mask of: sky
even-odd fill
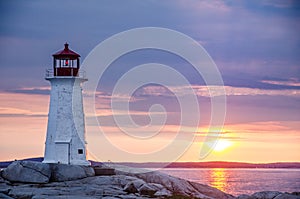
[[[98,120],[105,135],[96,134],[100,126],[89,122],[90,115],[86,112],[86,123],[89,158],[104,161],[221,161],[266,162],[300,162],[300,72],[300,2],[291,0],[261,0],[245,1],[217,0],[213,1],[203,0],[168,0],[164,1],[146,0],[100,0],[76,1],[66,0],[41,1],[35,0],[21,1],[14,0],[8,1],[0,0],[0,160],[9,160],[43,156],[50,97],[50,84],[45,79],[45,70],[52,67],[52,54],[62,49],[65,42],[70,43],[70,48],[80,54],[82,62],[98,44],[116,34],[133,28],[156,27],[171,29],[182,33],[194,39],[205,49],[215,63],[222,77],[226,94],[226,116],[223,128],[215,130],[219,136],[208,128],[211,116],[211,96],[203,79],[187,61],[171,53],[155,49],[145,49],[131,52],[121,56],[112,63],[101,78],[97,88],[95,105]],[[186,87],[167,88],[157,84],[144,85],[136,90],[132,96],[116,95],[113,99],[120,101],[130,98],[130,111],[132,118],[140,127],[131,130],[131,137],[121,131],[114,121],[111,105],[112,93],[117,81],[135,66],[148,63],[158,63],[167,65],[176,70],[186,78],[196,94],[201,112],[201,118],[195,132],[189,125],[180,124],[181,115],[180,103],[172,91],[176,90],[181,96],[187,96]],[[166,154],[154,155],[161,150],[168,147],[173,140],[190,145],[171,154],[166,160]],[[214,149],[203,158],[199,155],[205,140],[209,136],[218,138],[218,143]],[[167,118],[162,128],[150,119],[149,109],[154,104],[161,104],[159,108],[152,113],[157,116],[163,115]],[[123,116],[126,112],[123,108],[115,110],[114,114]],[[183,137],[177,136],[179,127],[184,128]],[[111,149],[101,142],[109,140]],[[190,141],[185,135],[194,135]],[[83,97],[87,98],[89,94],[86,90]],[[142,74],[140,78],[146,78],[148,74]],[[111,49],[119,47],[114,45]]]

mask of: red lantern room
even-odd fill
[[[73,51],[69,49],[69,44],[67,43],[64,44],[65,48],[61,51],[57,52],[58,53],[53,54],[53,68],[54,76],[78,76],[78,72],[80,67],[80,64],[79,59],[80,55]]]

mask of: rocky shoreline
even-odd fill
[[[250,195],[243,195],[236,197],[209,186],[185,180],[158,172],[146,172],[144,170],[116,165],[108,165],[116,171],[114,173],[108,172],[105,167],[101,176],[101,170],[95,173],[92,167],[57,164],[46,164],[37,162],[25,161],[15,161],[1,172],[0,183],[0,198],[7,199],[15,198],[20,199],[44,199],[48,198],[53,199],[73,198],[77,199],[96,199],[100,198],[107,199],[115,199],[169,198],[181,198],[185,199],[190,198],[213,199],[300,199],[300,193],[261,192]]]

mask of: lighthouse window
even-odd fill
[[[83,154],[83,149],[78,149],[78,154]]]

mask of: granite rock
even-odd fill
[[[246,195],[244,194],[237,197],[237,199],[300,199],[300,193],[298,196],[298,193],[283,193],[276,191],[263,191],[261,192],[257,192],[251,195]]]
[[[282,193],[273,198],[274,199],[300,199],[300,193],[299,195],[297,194],[290,193],[292,194],[288,193]]]
[[[1,172],[1,176],[6,180],[13,182],[36,183],[40,184],[43,183],[48,183],[49,181],[60,182],[79,179],[90,177],[95,175],[93,168],[88,166],[71,165],[61,164],[48,164],[39,162],[29,161],[15,161]]]
[[[154,196],[154,194],[159,190],[156,190],[151,186],[148,184],[143,184],[138,190],[141,195]]]
[[[280,194],[280,192],[274,191],[264,191],[262,192],[258,192],[251,195],[251,197],[255,198],[264,199],[272,199],[278,195]]]
[[[51,179],[49,180],[56,182],[60,182],[73,180],[80,179],[93,176],[95,175],[93,168],[88,166],[73,165],[59,164],[50,164],[51,170]]]
[[[49,178],[57,182],[41,183],[20,183],[10,182],[0,177],[0,198],[9,199],[13,198],[18,199],[62,199],[67,198],[94,199],[98,198],[111,199],[115,198],[122,199],[138,199],[155,198],[160,199],[172,197],[179,198],[224,199],[275,199],[300,199],[300,193],[260,192],[250,195],[242,195],[238,197],[232,196],[212,187],[194,182],[192,182],[171,176],[158,172],[128,172],[135,169],[128,169],[116,170],[116,175],[108,176],[93,176],[94,174],[89,167],[63,165],[51,164],[49,169],[52,173]],[[21,166],[24,167],[21,163],[14,163],[14,167],[18,170]],[[26,169],[32,168],[27,163]],[[12,172],[8,170],[2,173]]]
[[[130,182],[126,184],[124,188],[124,192],[125,191],[128,193],[137,193],[138,191],[133,182]]]
[[[44,164],[39,162],[27,161],[15,161],[7,167],[2,173],[3,178],[12,182],[17,182],[38,183],[48,183],[50,178],[51,174],[50,166],[48,164]]]
[[[239,199],[251,199],[251,196],[249,195],[243,194],[241,195],[240,195],[236,198]]]
[[[120,174],[128,176],[132,176],[144,181],[149,185],[152,183],[159,184],[166,190],[176,194],[186,196],[205,199],[212,198],[232,199],[236,197],[225,193],[215,188],[205,185],[200,184],[175,177],[155,171],[150,172],[146,170],[140,169],[133,169],[133,168],[116,165],[110,165],[115,168],[116,174]],[[154,196],[157,193],[155,191]],[[161,190],[156,190],[157,192]]]
[[[13,198],[6,195],[7,194],[0,193],[0,198],[3,199],[13,199]]]

